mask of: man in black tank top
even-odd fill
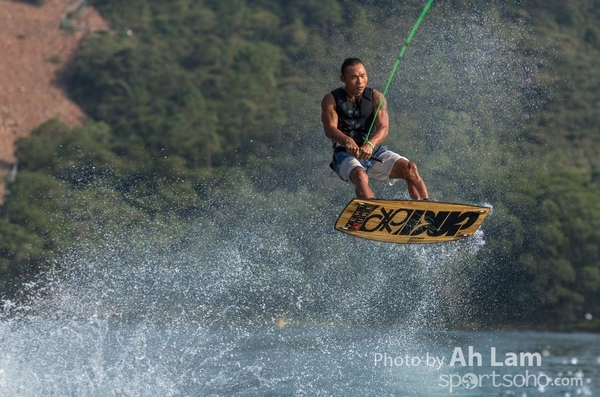
[[[369,178],[394,184],[399,178],[406,181],[409,194],[413,199],[428,199],[427,187],[418,172],[417,166],[406,158],[388,149],[383,143],[389,133],[389,123],[386,100],[380,92],[367,86],[368,78],[365,66],[359,58],[348,58],[342,63],[340,79],[345,85],[332,91],[322,99],[322,121],[326,137],[332,140],[334,153],[331,167],[343,180],[352,182],[355,187],[356,198],[375,198],[369,184]],[[371,159],[373,155],[383,161],[377,162]]]

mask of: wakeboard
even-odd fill
[[[414,200],[405,200],[353,199],[347,205],[336,221],[335,229],[354,236],[385,242],[404,244],[434,243],[458,240],[471,236],[476,232],[490,211],[490,207],[430,201]]]

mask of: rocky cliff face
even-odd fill
[[[37,126],[51,118],[58,118],[67,124],[73,126],[83,123],[87,117],[78,106],[66,97],[57,80],[57,73],[74,55],[84,39],[91,33],[109,29],[106,23],[92,7],[77,7],[82,1],[66,0],[46,0],[43,6],[38,7],[6,0],[0,0],[0,205],[4,198],[4,182],[8,171],[16,161],[14,154],[14,142],[19,138],[27,135]],[[69,26],[65,25],[68,16]]]

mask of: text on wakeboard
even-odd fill
[[[360,203],[346,224],[344,229],[355,230],[365,232],[387,232],[388,234],[414,236],[424,233],[432,237],[447,236],[456,236],[461,230],[465,230],[471,227],[483,213],[482,211],[437,211],[395,208],[387,209],[383,206],[372,204]]]

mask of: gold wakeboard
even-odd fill
[[[476,232],[490,211],[489,207],[439,202],[416,200],[377,200],[352,199],[347,205],[337,220],[335,226],[336,230],[355,236],[384,242],[406,244],[446,242],[465,238]]]

